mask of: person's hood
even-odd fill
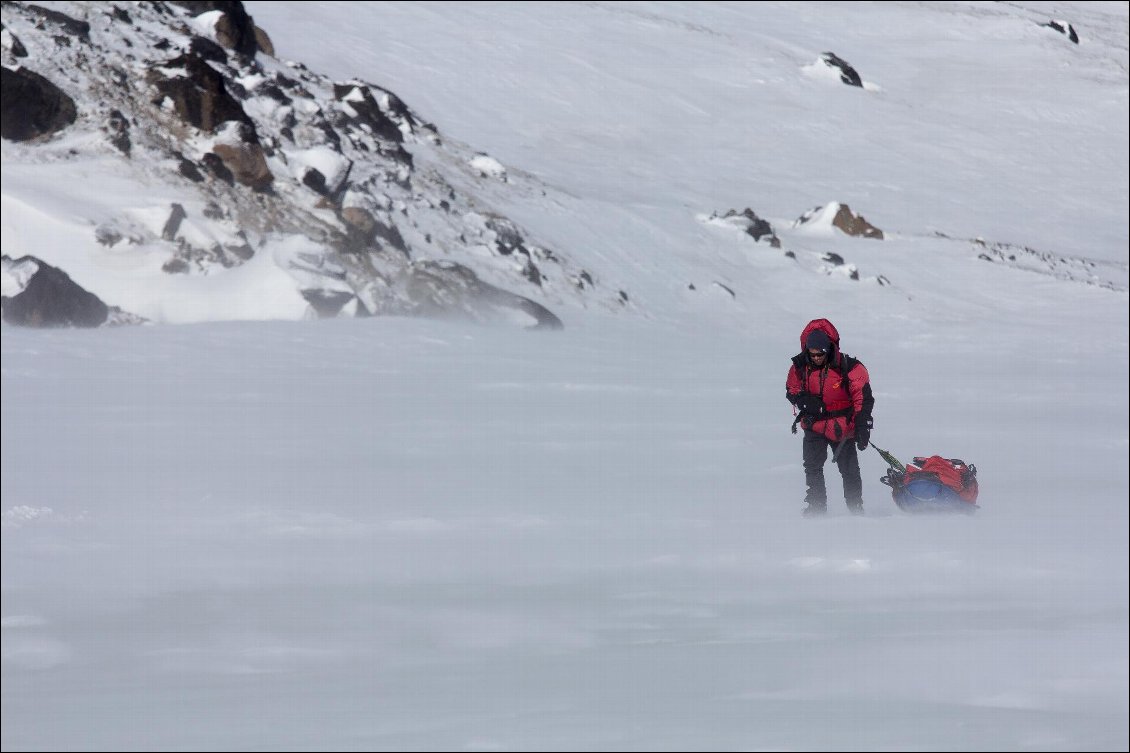
[[[839,352],[839,335],[837,330],[829,320],[825,319],[814,319],[808,323],[802,332],[800,338],[800,344],[802,353],[806,352],[808,340],[811,334],[816,331],[823,332],[828,338],[833,348],[829,354],[829,361],[830,363]]]

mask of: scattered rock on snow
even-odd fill
[[[860,76],[852,66],[832,52],[822,52],[821,59],[825,65],[831,68],[837,69],[840,73],[841,81],[845,84],[850,86],[861,87],[863,86]]]

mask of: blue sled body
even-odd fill
[[[892,487],[892,494],[896,505],[904,511],[918,513],[931,512],[972,514],[979,507],[975,504],[963,500],[956,491],[935,480],[925,478],[923,479],[912,479],[908,484]]]

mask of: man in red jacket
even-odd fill
[[[792,430],[800,423],[804,430],[803,459],[807,487],[805,517],[826,514],[827,494],[823,470],[830,448],[842,478],[846,504],[853,514],[863,514],[862,486],[857,449],[861,451],[867,448],[872,424],[872,409],[874,402],[867,369],[859,360],[840,352],[838,331],[827,319],[816,319],[807,324],[801,336],[802,351],[792,359],[786,382],[786,395],[796,415]]]

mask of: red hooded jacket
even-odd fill
[[[786,382],[786,397],[800,413],[798,419],[804,427],[837,442],[847,437],[853,437],[856,423],[864,425],[870,422],[874,402],[867,369],[859,360],[840,352],[838,331],[827,319],[815,319],[805,327],[800,338],[801,352],[793,358]],[[818,367],[809,361],[806,344],[808,337],[817,328],[827,334],[832,344],[832,351],[822,366]],[[822,406],[822,410],[813,411],[812,403]]]

